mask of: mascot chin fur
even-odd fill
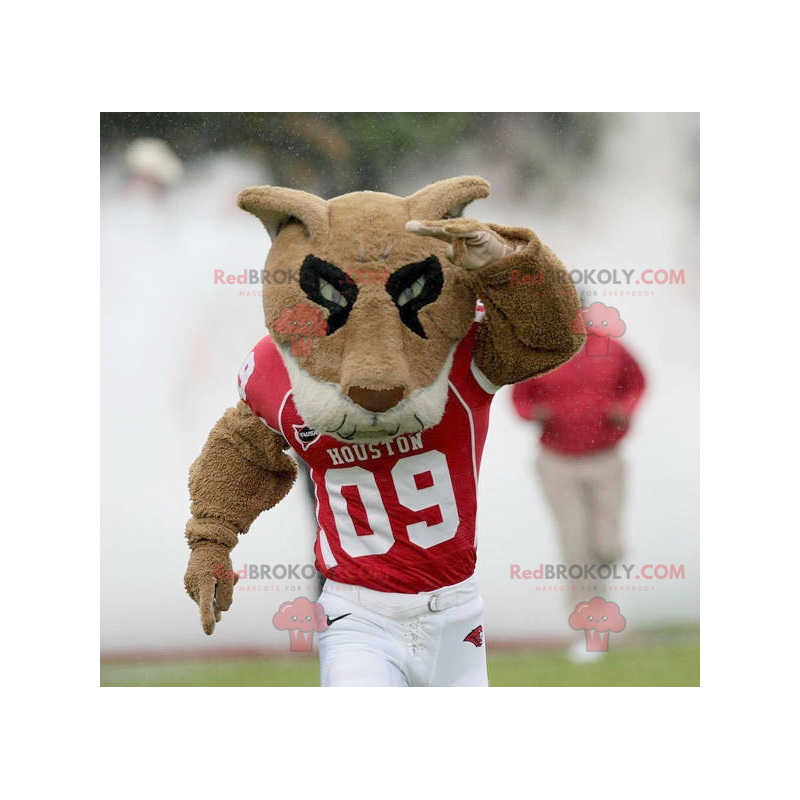
[[[203,629],[208,635],[231,605],[236,577],[228,554],[259,514],[279,502],[296,482],[297,464],[286,452],[290,447],[308,464],[317,499],[316,567],[327,579],[316,607],[322,685],[395,686],[487,685],[482,602],[475,580],[477,484],[492,397],[499,387],[545,373],[572,358],[586,337],[574,322],[580,303],[561,263],[532,231],[461,218],[467,203],[490,194],[487,182],[477,177],[460,177],[432,184],[406,198],[365,190],[326,200],[302,191],[267,186],[245,189],[238,204],[261,220],[272,239],[264,274],[283,270],[290,280],[278,285],[264,280],[263,301],[268,334],[251,352],[239,372],[240,401],[219,419],[189,474],[192,515],[185,530],[191,553],[184,586],[199,606]]]

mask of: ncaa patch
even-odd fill
[[[295,438],[305,451],[315,442],[319,435],[316,431],[309,427],[296,424],[293,425]]]

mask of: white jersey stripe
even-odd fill
[[[332,551],[324,529],[318,525],[318,534],[320,547],[325,565],[328,569],[335,567],[338,563]],[[310,476],[314,487],[315,503],[315,518],[319,521],[319,504],[318,485],[314,477],[314,470],[309,466]]]
[[[476,453],[475,432],[472,412],[469,406],[464,400],[452,382],[448,382],[450,387],[456,397],[467,412],[470,429],[470,436],[472,467],[475,497],[477,498],[478,494],[478,470]],[[475,531],[474,543],[477,543],[477,526],[476,524]]]
[[[495,394],[502,387],[491,382],[477,366],[473,359],[470,363],[470,370],[477,383],[488,394]]]

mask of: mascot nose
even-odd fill
[[[397,386],[387,390],[372,390],[357,386],[353,386],[348,391],[348,395],[352,401],[368,411],[375,412],[385,412],[392,408],[396,405],[403,399],[404,393],[403,387]]]

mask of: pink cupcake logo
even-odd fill
[[[571,322],[570,328],[575,334],[587,333],[587,356],[603,357],[608,355],[610,337],[617,338],[621,337],[626,331],[626,323],[622,321],[618,310],[613,307],[607,307],[604,303],[597,301],[590,306],[580,308]]]
[[[322,607],[319,603],[310,601],[303,596],[293,601],[283,603],[278,611],[273,617],[273,624],[279,630],[288,630],[290,639],[290,650],[294,652],[311,652],[314,632],[322,632],[328,628],[329,620]]]
[[[284,308],[275,321],[273,326],[276,334],[283,334],[290,338],[292,356],[311,356],[314,337],[323,337],[327,334],[328,326],[321,309],[301,301],[289,308]]]
[[[591,601],[579,603],[569,618],[569,626],[575,630],[585,630],[587,652],[607,651],[611,632],[619,633],[626,627],[626,619],[620,614],[619,607],[614,602],[606,602],[602,597],[594,597]]]

